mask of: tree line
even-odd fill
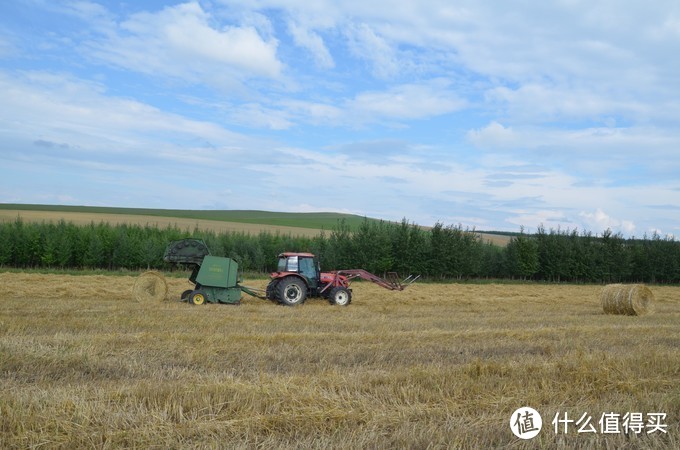
[[[539,228],[535,234],[518,233],[505,248],[485,242],[475,231],[458,225],[437,224],[428,230],[404,220],[400,223],[365,220],[357,229],[351,229],[344,221],[312,238],[267,232],[252,234],[242,232],[217,233],[207,230],[183,230],[177,227],[160,228],[140,225],[97,223],[81,226],[66,221],[34,223],[17,220],[0,224],[0,267],[30,268],[130,270],[149,269],[167,270],[172,267],[162,259],[166,245],[171,241],[188,237],[203,239],[213,255],[230,257],[238,262],[242,270],[252,272],[269,272],[275,270],[278,254],[284,251],[300,251],[311,252],[319,256],[323,270],[362,268],[377,274],[394,271],[404,275],[413,274],[436,280],[490,278],[495,279],[515,279],[560,282],[627,282],[680,283],[680,243],[672,237],[662,237],[655,233],[642,239],[628,238],[608,230],[599,235],[584,231]]]

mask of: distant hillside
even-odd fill
[[[188,210],[81,206],[18,204],[0,204],[0,222],[13,220],[19,217],[27,221],[56,221],[63,220],[81,225],[103,222],[114,224],[125,223],[163,227],[176,226],[182,229],[192,229],[196,228],[210,230],[217,232],[235,232],[258,233],[262,231],[295,235],[313,236],[319,234],[320,230],[333,230],[342,219],[350,229],[357,229],[364,220],[377,221],[381,219],[361,217],[357,215],[328,212],[302,213],[278,212],[251,210]],[[501,246],[507,245],[511,237],[498,232],[477,232],[483,240]]]
[[[51,205],[13,204],[0,204],[0,210],[37,211],[62,212],[93,214],[113,214],[127,216],[152,216],[173,218],[206,220],[264,225],[269,225],[331,230],[343,218],[351,228],[358,227],[365,217],[355,215],[329,212],[301,213],[275,212],[252,210],[196,210],[162,209],[129,208],[81,206]]]

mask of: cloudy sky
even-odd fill
[[[117,1],[2,0],[0,11],[0,203],[34,203],[189,209],[253,209],[283,211],[335,211],[433,225],[436,221],[484,230],[534,231],[538,225],[599,232],[608,228],[628,236],[652,233],[680,235],[680,4],[675,0],[639,1],[615,0],[498,1],[486,0],[295,0]]]

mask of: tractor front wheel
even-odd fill
[[[199,290],[195,291],[194,291],[190,294],[188,299],[190,304],[195,305],[201,305],[205,304],[207,300],[207,296],[205,292]]]
[[[333,304],[340,306],[348,306],[351,302],[351,291],[344,287],[336,287],[331,290],[329,297],[329,301]]]
[[[285,305],[290,306],[294,306],[303,303],[307,296],[307,287],[303,280],[295,277],[287,277],[280,281],[277,286],[279,300]]]

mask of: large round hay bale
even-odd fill
[[[136,280],[133,287],[133,294],[136,300],[140,302],[145,302],[154,301],[158,302],[166,299],[168,288],[165,278],[159,271],[148,271],[139,275]]]
[[[601,300],[604,312],[608,314],[631,315],[642,315],[654,313],[654,296],[651,290],[647,287],[641,284],[611,284],[605,286],[601,293]]]

